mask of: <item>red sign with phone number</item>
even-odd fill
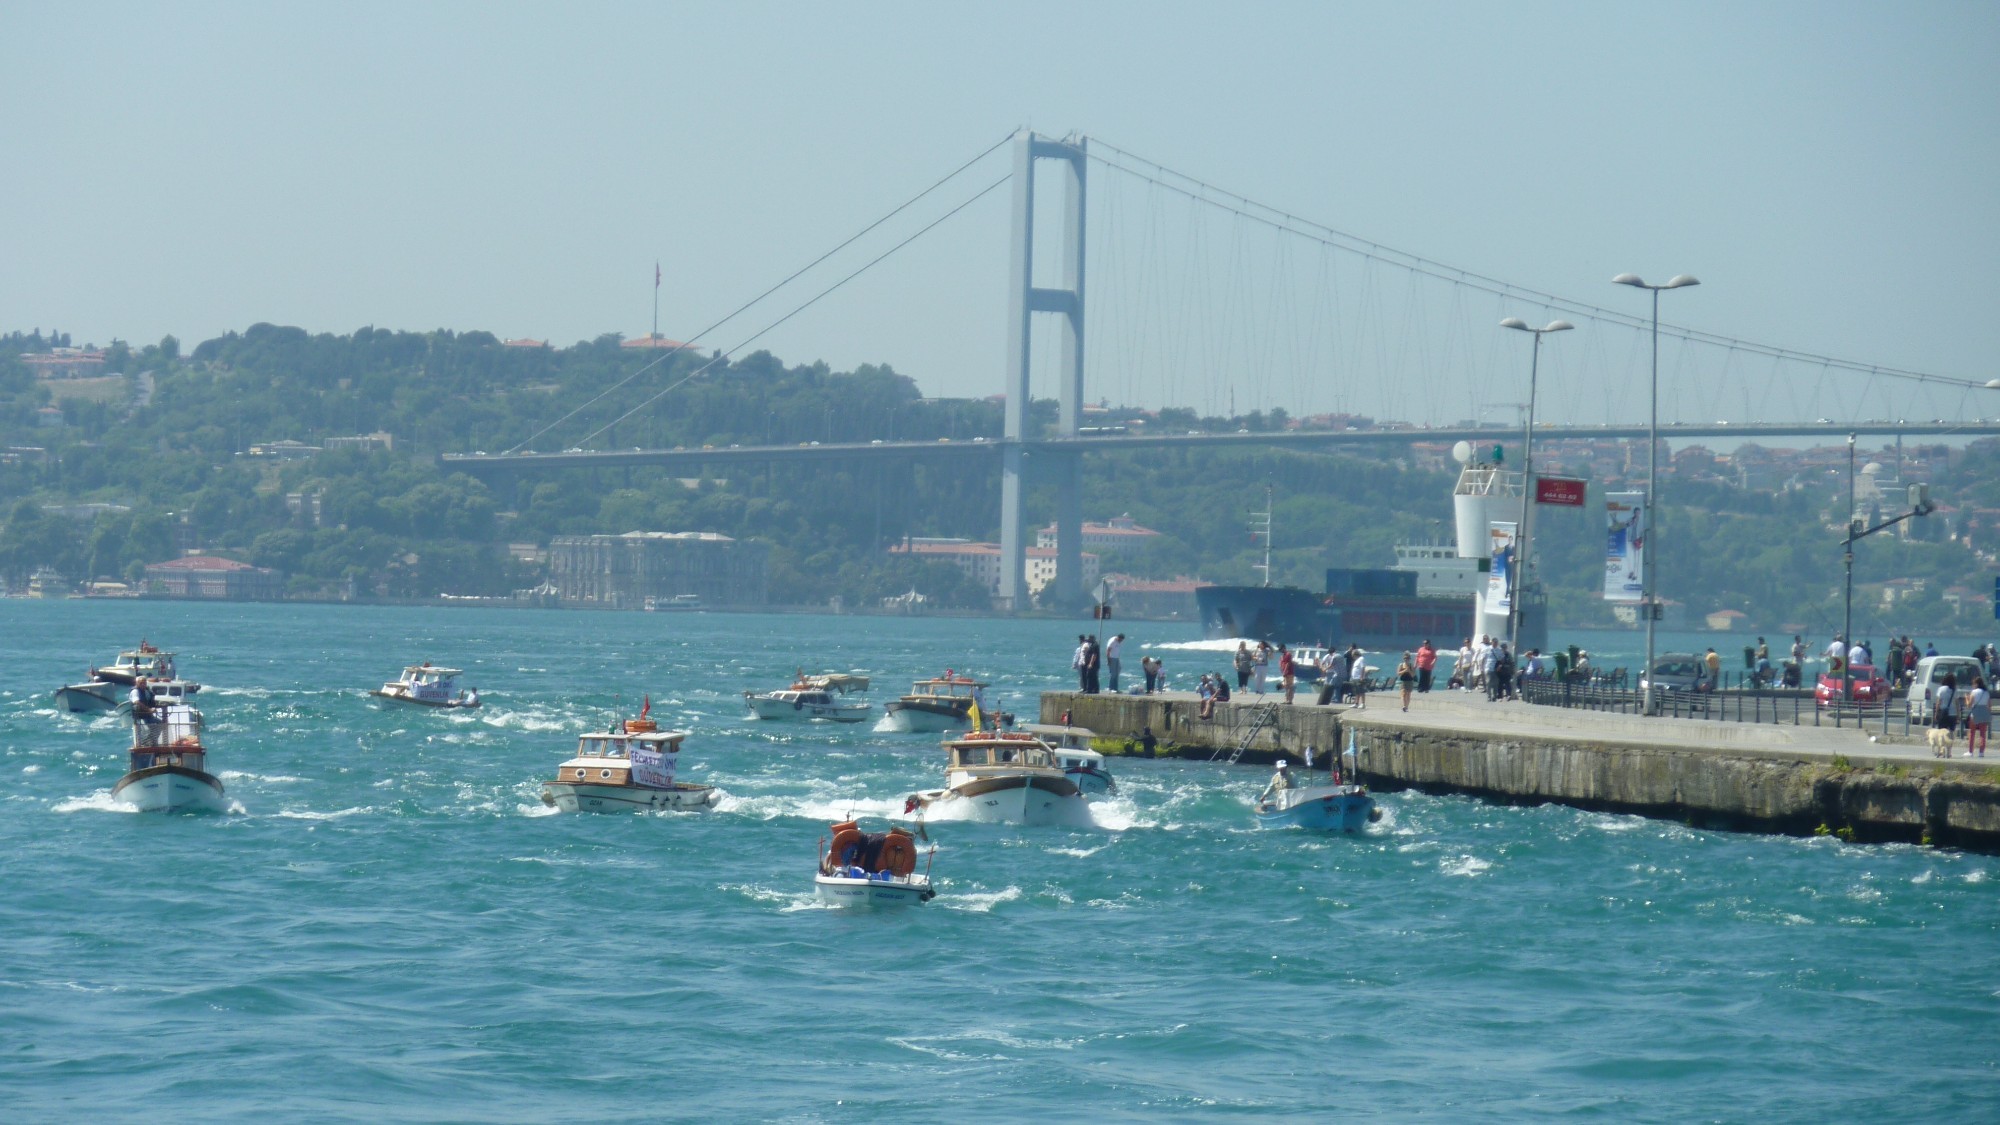
[[[1585,505],[1586,481],[1579,479],[1541,477],[1536,479],[1536,501],[1540,504],[1580,507]]]

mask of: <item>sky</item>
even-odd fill
[[[1988,275],[2000,255],[1999,7],[1991,4],[1135,3],[890,4],[108,4],[0,2],[0,331],[61,328],[80,342],[200,340],[265,321],[321,332],[442,328],[568,342],[650,330],[658,261],[661,332],[686,340],[1018,129],[1094,138],[1090,188],[1086,396],[1135,405],[1346,410],[1427,421],[1513,416],[1530,361],[1527,338],[1493,327],[1501,315],[1577,320],[1580,332],[1547,340],[1538,367],[1545,418],[1640,421],[1650,360],[1643,333],[1287,235],[1146,181],[1126,152],[1298,217],[1457,269],[1643,318],[1646,294],[1608,284],[1613,274],[1698,275],[1702,286],[1662,297],[1662,320],[1721,337],[1977,382],[2000,375],[2000,324]],[[768,301],[699,338],[705,348],[767,347],[787,362],[888,363],[935,395],[989,395],[1003,389],[1010,212],[1005,184],[762,336],[757,332],[1009,172],[1007,146]],[[1669,343],[1661,351],[1663,418],[2000,417],[2000,392],[1943,390],[1730,348]],[[1035,393],[1054,394],[1055,333],[1037,325]]]

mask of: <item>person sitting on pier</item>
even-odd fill
[[[1214,697],[1214,690],[1211,684],[1211,676],[1205,672],[1199,680],[1196,693],[1199,700],[1198,717],[1204,721],[1213,719]]]
[[[1259,804],[1271,804],[1277,795],[1294,787],[1293,780],[1289,772],[1287,760],[1280,758],[1276,764],[1276,771],[1268,785],[1259,798]]]

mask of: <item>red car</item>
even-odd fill
[[[1851,667],[1851,694],[1845,691],[1849,684],[1840,673],[1822,673],[1818,678],[1815,694],[1817,704],[1823,708],[1844,699],[1860,706],[1885,706],[1889,699],[1891,691],[1890,683],[1876,672],[1875,667],[1857,664]]]

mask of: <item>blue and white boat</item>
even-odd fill
[[[1104,755],[1090,747],[1096,733],[1089,729],[1070,725],[1022,724],[1018,729],[1036,736],[1055,751],[1058,762],[1066,774],[1087,797],[1115,792],[1115,782],[1106,767]]]
[[[1254,809],[1260,827],[1273,829],[1294,827],[1318,831],[1361,832],[1370,821],[1379,819],[1375,804],[1364,785],[1329,784],[1280,790],[1259,800]]]

